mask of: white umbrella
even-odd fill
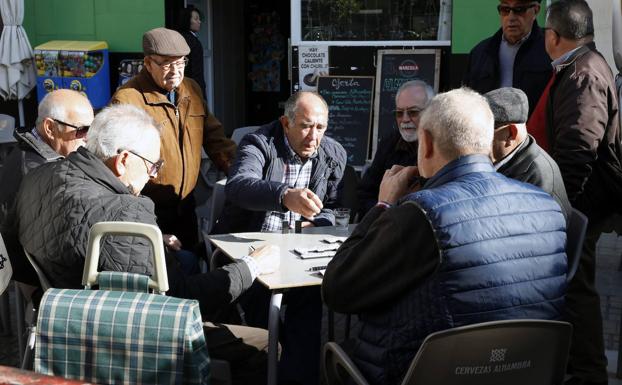
[[[19,110],[19,118],[20,126],[24,126],[24,121],[22,100],[32,89],[36,85],[36,80],[34,64],[34,54],[26,33],[21,25],[23,21],[24,11],[24,7],[23,0],[0,0],[0,12],[4,25],[3,31],[0,37],[0,98],[7,100],[18,100]]]

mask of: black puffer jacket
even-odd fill
[[[53,287],[66,288],[80,288],[89,231],[93,224],[103,221],[126,221],[156,224],[152,201],[147,198],[133,196],[128,190],[102,162],[83,147],[63,160],[46,164],[32,171],[24,177],[16,202],[17,206],[19,240],[24,247],[35,259],[44,271]],[[151,275],[153,271],[151,247],[144,238],[123,236],[105,237],[101,250],[99,269],[113,271],[123,271]]]
[[[18,240],[18,236],[16,224],[16,209],[15,202],[20,184],[25,175],[42,164],[64,158],[44,142],[40,140],[32,133],[31,129],[18,129],[13,134],[19,144],[7,157],[0,173],[0,208],[0,229],[13,269],[13,280],[38,286],[38,279],[34,270],[24,255],[22,247]]]

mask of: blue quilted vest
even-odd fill
[[[496,320],[529,318],[536,319],[560,319],[563,311],[567,262],[565,253],[566,223],[559,206],[551,196],[537,187],[509,179],[496,172],[487,156],[469,155],[450,162],[425,184],[424,190],[408,195],[402,204],[417,205],[425,214],[434,232],[439,251],[440,265],[436,272],[416,288],[376,312],[359,315],[362,327],[354,346],[353,358],[371,384],[396,384],[400,382],[424,338],[430,333],[463,325]]]

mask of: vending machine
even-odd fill
[[[49,92],[61,88],[74,90],[85,94],[95,109],[102,108],[107,105],[110,98],[110,82],[108,48],[107,43],[103,41],[68,41],[54,40],[35,47],[35,58],[37,70],[37,93],[39,102]]]

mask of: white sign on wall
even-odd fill
[[[329,75],[329,59],[328,46],[299,46],[299,82],[301,90],[310,91],[317,91],[317,80],[319,76],[324,76]]]

